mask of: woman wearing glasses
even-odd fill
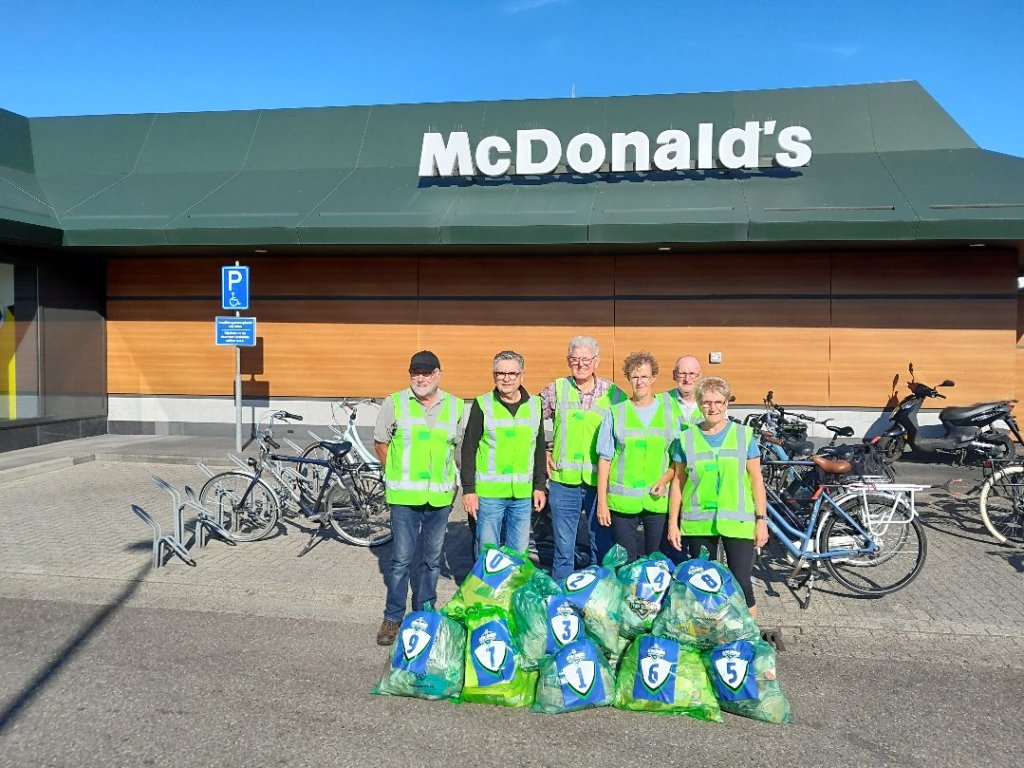
[[[673,449],[675,476],[671,485],[667,538],[674,550],[687,550],[690,557],[697,557],[703,545],[714,557],[720,541],[725,551],[727,565],[741,588],[752,615],[756,616],[756,605],[751,583],[751,575],[755,549],[767,544],[766,495],[760,464],[758,443],[751,428],[729,420],[727,412],[732,393],[729,384],[722,378],[708,377],[701,380],[696,389],[696,398],[705,418],[697,427],[684,430]]]
[[[664,536],[669,499],[666,490],[673,476],[670,460],[670,449],[677,436],[677,421],[672,403],[666,394],[654,395],[654,383],[658,373],[658,363],[651,353],[642,351],[628,355],[622,368],[633,391],[629,399],[613,406],[604,420],[598,434],[597,518],[601,525],[611,526],[614,541],[626,549],[630,561],[659,550]],[[639,526],[643,526],[643,544],[639,542]]]

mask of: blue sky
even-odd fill
[[[0,107],[28,116],[213,110],[559,97],[593,96],[759,89],[917,79],[983,147],[1024,157],[1024,0],[846,2],[842,0],[796,3],[740,1],[608,2],[601,0],[467,0],[404,2],[181,0],[92,1],[0,0],[0,27],[3,31]]]

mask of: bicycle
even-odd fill
[[[999,543],[1017,547],[1024,546],[1024,465],[1015,462],[1004,464],[989,475],[981,486],[979,504],[982,521],[989,532]]]
[[[383,493],[365,496],[358,473],[343,458],[353,449],[350,442],[323,442],[319,445],[330,455],[324,459],[272,453],[281,447],[273,438],[272,427],[274,420],[302,420],[297,416],[281,410],[262,416],[260,422],[269,416],[270,425],[259,431],[260,460],[250,457],[243,469],[221,473],[210,478],[200,491],[200,503],[219,514],[237,541],[252,541],[265,537],[276,527],[282,512],[300,515],[321,525],[313,532],[314,538],[328,523],[344,541],[357,545],[373,547],[387,543],[392,537],[387,507]],[[324,480],[314,484],[303,474],[282,464],[294,464],[304,469],[316,467]],[[262,476],[268,471],[278,484],[279,495]],[[296,510],[288,509],[293,502]]]
[[[345,461],[358,474],[358,485],[367,503],[384,503],[385,486],[382,466],[378,457],[366,447],[359,435],[356,426],[358,415],[358,406],[367,404],[379,405],[379,401],[371,398],[345,399],[332,403],[332,415],[335,423],[330,426],[336,441],[345,441],[353,444],[353,450],[346,454]],[[321,459],[326,458],[327,451],[320,445],[325,442],[317,433],[311,430],[307,433],[316,441],[302,450],[302,456]],[[315,486],[323,479],[313,466],[308,476]],[[340,417],[338,412],[343,409],[348,414]]]
[[[881,488],[871,482],[837,486],[840,495],[834,497],[828,485],[819,485],[806,506],[795,502],[773,488],[767,488],[767,523],[775,541],[782,545],[793,568],[785,583],[795,591],[807,587],[806,598],[800,600],[801,608],[808,608],[820,566],[834,579],[849,590],[866,596],[877,597],[897,591],[907,586],[919,575],[927,557],[927,537],[916,513],[915,494],[929,486],[887,483]],[[821,461],[778,462],[795,466],[813,466]]]

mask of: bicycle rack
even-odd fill
[[[198,500],[192,488],[186,485],[184,488],[186,500],[182,506],[191,509],[196,512],[197,518],[194,530],[196,543],[200,547],[204,547],[208,543],[210,533],[214,534],[230,546],[236,546],[237,542],[230,532],[226,529],[216,520],[214,515],[205,508]]]
[[[153,543],[153,568],[163,567],[163,552],[165,548],[177,556],[187,565],[195,568],[196,562],[184,544],[184,522],[183,517],[184,507],[181,503],[180,494],[161,478],[154,476],[153,479],[157,486],[166,492],[171,496],[174,513],[174,529],[172,535],[164,535],[159,523],[145,510],[138,505],[132,504],[131,509],[135,514],[152,528],[154,532]]]
[[[208,466],[201,462],[196,462],[196,465],[204,475],[208,478],[214,477],[216,473]]]
[[[249,473],[252,471],[252,467],[244,460],[237,456],[230,453],[226,456],[239,468],[244,472]]]
[[[286,438],[282,438],[283,442],[287,444],[295,453],[298,456],[302,455],[304,449],[291,439]]]

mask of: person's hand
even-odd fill
[[[652,486],[650,490],[650,495],[655,498],[659,498],[665,495],[668,486],[668,482],[660,480]]]
[[[756,519],[754,546],[758,549],[762,548],[767,544],[769,537],[769,532],[766,519],[762,518]]]
[[[544,507],[546,503],[546,495],[545,491],[539,490],[533,490],[533,508],[535,512],[540,512]]]
[[[669,521],[666,536],[668,541],[675,550],[680,551],[682,550],[680,529],[678,523]]]
[[[550,452],[546,452],[546,457],[548,474],[550,475],[556,472],[558,468],[554,461],[552,452],[548,451]]]
[[[597,500],[596,516],[599,524],[605,527],[609,527],[611,524],[611,518],[608,506],[607,501]]]
[[[475,519],[479,508],[479,496],[475,493],[464,493],[462,499],[463,508],[467,515]]]

